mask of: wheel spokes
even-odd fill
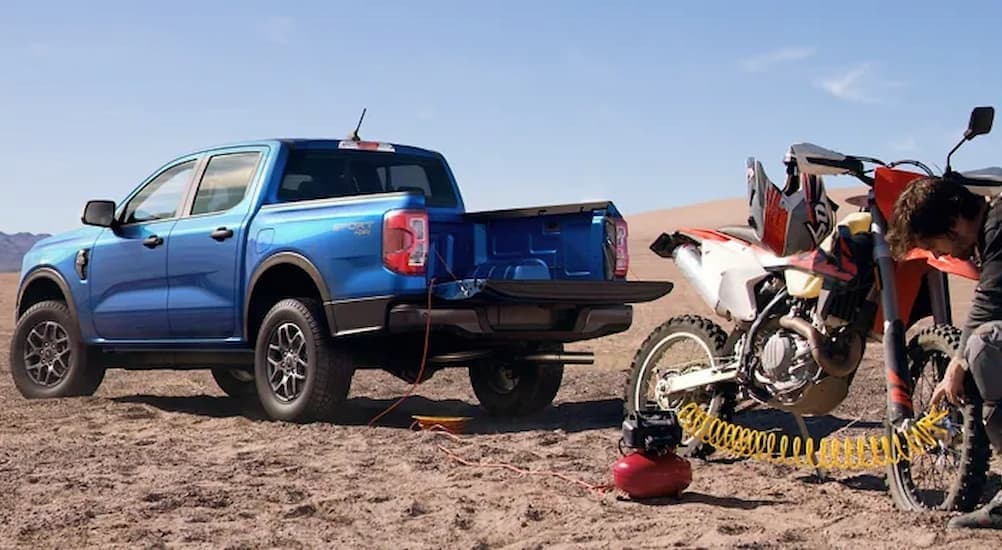
[[[959,433],[950,438],[950,440],[925,454],[914,457],[908,466],[909,476],[925,506],[937,506],[943,503],[949,494],[953,479],[963,467],[962,453],[954,446],[963,444],[965,434]],[[924,411],[928,409],[931,397],[938,380],[944,372],[949,360],[942,351],[932,351],[915,358],[920,362],[921,373],[915,380],[912,394],[914,409],[918,411]],[[960,411],[947,404],[950,411],[947,420],[962,430],[963,417]]]
[[[304,389],[309,365],[307,357],[307,341],[303,332],[299,327],[292,323],[284,323],[274,331],[268,346],[267,363],[267,371],[269,384],[275,396],[281,401],[287,402],[296,399]]]
[[[23,339],[24,347],[23,358],[25,371],[33,382],[44,387],[50,387],[59,383],[69,374],[72,361],[72,349],[69,336],[63,326],[54,321],[43,321],[31,328]]]

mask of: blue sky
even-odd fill
[[[0,23],[0,182],[0,231],[58,232],[76,227],[87,198],[121,198],[165,160],[204,146],[263,137],[344,137],[367,107],[362,138],[423,146],[443,152],[452,164],[470,210],[610,199],[628,214],[744,194],[744,158],[759,157],[774,180],[782,180],[781,158],[790,143],[808,141],[841,151],[889,159],[913,157],[942,167],[946,152],[962,133],[972,106],[1002,106],[1002,8],[987,2],[746,2],[289,2],[93,2],[24,2],[5,4]],[[1002,130],[968,143],[954,159],[956,169],[1002,165]],[[831,187],[852,183],[834,178]]]

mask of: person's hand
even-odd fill
[[[934,390],[931,402],[933,406],[939,406],[944,397],[953,405],[959,405],[962,401],[964,380],[966,372],[962,363],[956,359],[950,361],[950,363],[946,370],[943,380],[938,384]]]

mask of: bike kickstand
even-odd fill
[[[800,413],[794,411],[790,411],[794,417],[804,442],[805,442],[811,437],[803,417]],[[826,477],[825,472],[820,467],[815,467],[814,472],[818,482],[822,482]],[[815,453],[814,459],[817,460],[817,454]]]

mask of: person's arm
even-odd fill
[[[967,341],[976,328],[986,321],[1002,320],[1002,232],[999,218],[1002,202],[991,206],[987,214],[989,218],[986,223],[985,245],[982,255],[979,282],[973,294],[972,304],[962,331],[960,345],[955,360],[960,362],[966,371],[967,367],[965,353]]]
[[[936,407],[945,399],[956,405],[963,401],[964,383],[969,367],[966,356],[966,348],[968,340],[981,324],[993,320],[1002,320],[1002,233],[1000,223],[1002,211],[1001,202],[990,205],[985,225],[984,248],[982,252],[979,282],[974,292],[971,307],[961,332],[961,337],[958,349],[947,368],[942,379],[935,388],[930,403]]]

